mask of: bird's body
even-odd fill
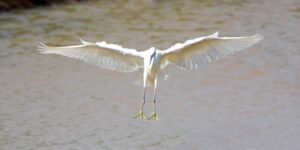
[[[150,48],[149,50],[145,51],[144,64],[144,69],[143,76],[144,78],[143,83],[145,84],[147,82],[151,85],[155,84],[154,83],[155,78],[158,78],[160,72],[162,68],[161,67],[161,57],[162,53],[154,48]]]
[[[255,35],[247,37],[218,37],[218,32],[209,36],[196,38],[185,42],[176,44],[168,49],[163,51],[152,47],[145,51],[139,52],[133,49],[129,49],[113,44],[108,44],[104,42],[93,43],[87,42],[81,40],[82,44],[80,45],[61,47],[50,47],[42,44],[38,47],[40,52],[46,54],[58,54],[79,59],[98,66],[102,68],[123,72],[132,72],[142,68],[144,69],[143,76],[144,95],[142,103],[142,107],[139,113],[135,117],[145,118],[143,113],[143,109],[145,102],[145,93],[147,84],[153,85],[154,89],[153,108],[153,112],[150,119],[154,119],[158,120],[156,113],[156,91],[158,79],[159,79],[160,71],[170,63],[176,64],[178,68],[189,69],[197,69],[200,65],[208,63],[212,61],[247,48],[256,43],[262,39],[262,35]]]

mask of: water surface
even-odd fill
[[[0,149],[11,150],[20,149],[24,150],[63,149],[182,149],[265,150],[299,149],[300,128],[300,94],[299,37],[299,2],[292,0],[283,1],[279,0],[268,1],[256,0],[217,0],[161,1],[155,0],[145,1],[129,0],[127,1],[91,1],[77,4],[43,7],[31,10],[20,10],[0,14]],[[199,70],[186,72],[177,70],[173,65],[167,68],[166,73],[170,74],[170,80],[159,84],[158,99],[158,114],[161,118],[161,122],[138,120],[130,118],[138,110],[142,96],[142,89],[133,85],[131,81],[135,79],[138,73],[124,74],[101,69],[80,61],[53,55],[42,55],[36,52],[36,46],[39,40],[53,46],[79,44],[79,38],[93,42],[105,40],[110,43],[116,43],[129,48],[135,48],[141,51],[153,46],[163,50],[176,43],[189,39],[214,33],[219,30],[221,36],[243,36],[258,33],[265,35],[265,40],[248,50],[203,67]],[[151,115],[151,94],[148,94],[145,114]]]

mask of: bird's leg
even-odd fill
[[[146,85],[144,82],[144,91],[142,103],[140,111],[134,116],[133,117],[133,118],[137,118],[146,119],[146,117],[144,115],[143,108],[144,110],[145,98],[146,89]]]
[[[157,84],[158,78],[155,78],[154,83],[154,88],[153,103],[153,111],[150,118],[147,119],[151,120],[149,119],[156,120],[160,120],[156,113],[156,94]]]

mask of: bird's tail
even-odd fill
[[[138,76],[137,77],[134,81],[133,84],[137,86],[143,87],[143,75],[142,74]],[[158,81],[167,81],[169,77],[169,75],[164,73],[163,72],[160,76],[160,80]],[[148,81],[146,87],[154,86],[152,84],[152,82]]]

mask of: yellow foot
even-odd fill
[[[143,111],[141,110],[134,116],[133,117],[133,118],[137,118],[146,119],[146,117],[144,115]]]
[[[157,112],[154,112],[152,113],[150,118],[147,119],[149,120],[160,120],[156,113]]]

